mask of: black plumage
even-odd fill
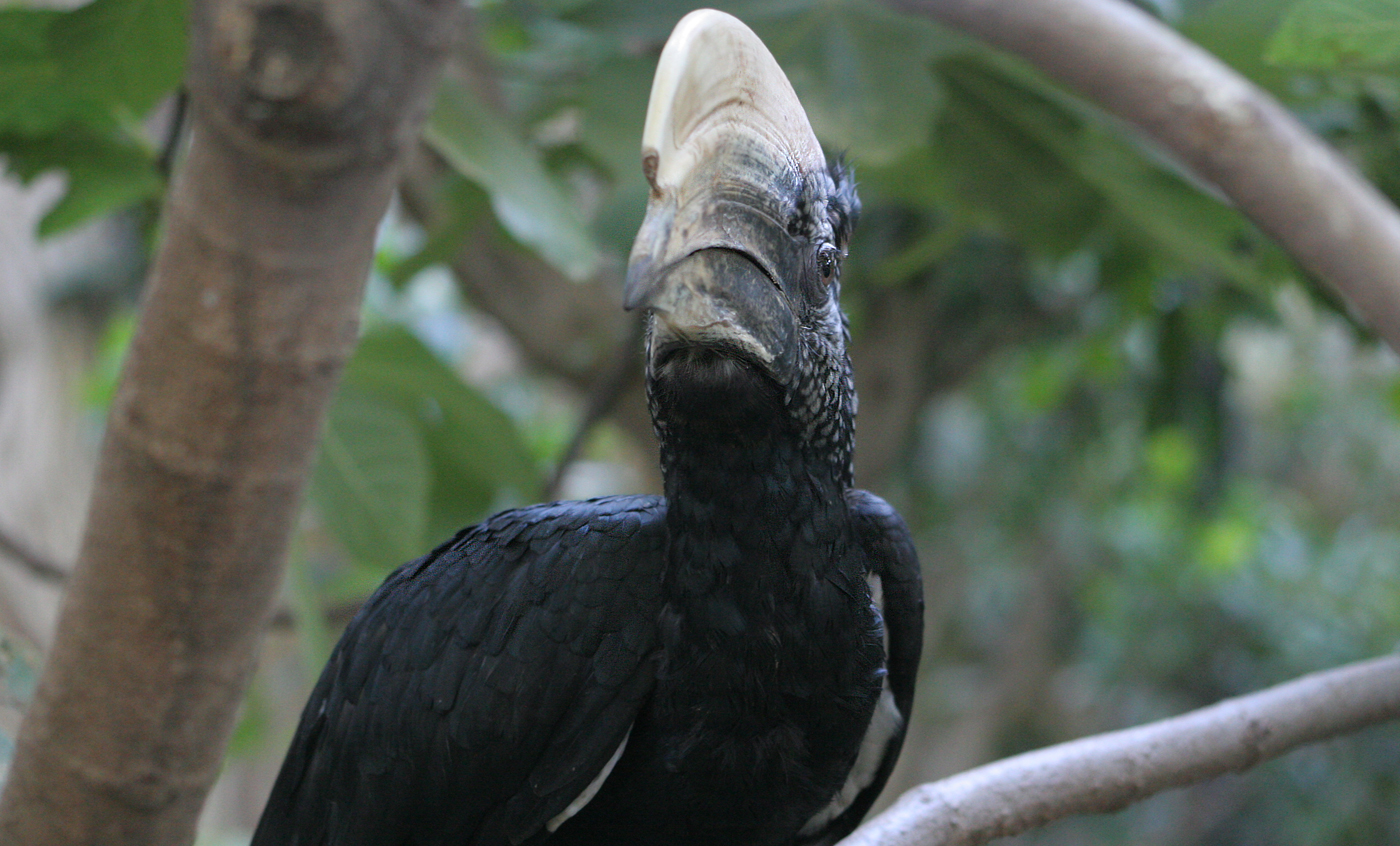
[[[646,380],[665,481],[665,497],[629,496],[534,506],[498,514],[394,572],[350,623],[311,696],[254,839],[254,846],[490,846],[547,842],[553,846],[767,846],[832,843],[854,828],[884,784],[898,751],[911,705],[921,640],[922,597],[915,551],[901,518],[878,497],[852,488],[853,392],[845,321],[837,305],[840,260],[860,208],[847,170],[824,162],[803,116],[772,118],[768,111],[796,108],[796,97],[753,34],[729,16],[705,11],[685,18],[663,54],[643,142],[653,196],[629,266],[628,305],[650,309]],[[715,81],[704,75],[716,50],[750,51],[729,64],[768,77]],[[733,91],[783,89],[746,101]]]

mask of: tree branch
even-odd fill
[[[886,0],[895,8],[928,16],[961,29],[1021,57],[1137,128],[1222,192],[1308,271],[1337,288],[1394,350],[1400,350],[1400,285],[1395,284],[1395,269],[1400,266],[1400,213],[1328,146],[1315,137],[1273,99],[1213,57],[1132,5],[1116,0]]]
[[[148,281],[141,316],[109,417],[84,539],[51,653],[22,729],[0,809],[0,842],[22,846],[187,844],[218,767],[282,570],[282,561],[324,407],[356,339],[359,309],[376,229],[395,183],[401,152],[414,140],[459,11],[454,0],[195,0],[189,79],[194,139],[168,196],[165,237]]]
[[[35,552],[29,547],[19,541],[3,528],[0,528],[0,554],[11,559],[36,578],[46,582],[60,584],[67,580],[67,573],[63,568]]]
[[[1016,834],[1074,814],[1111,812],[1161,791],[1248,768],[1309,743],[1352,732],[1375,723],[1400,718],[1400,656],[1391,655],[1328,670],[1155,723],[1069,742],[995,762],[909,791],[892,806],[841,842],[840,846],[972,846]]]

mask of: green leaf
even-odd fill
[[[927,66],[932,59],[968,43],[967,39],[918,16],[899,15],[867,0],[828,0],[824,2],[792,2],[788,0],[744,0],[720,5],[754,29],[788,75],[817,134],[830,154],[845,152],[860,164],[887,164],[926,143],[933,116],[939,106],[939,93]],[[674,25],[696,4],[674,0],[627,0],[586,3],[569,1],[549,4],[577,28],[567,31],[578,55],[591,46],[600,56],[612,52],[608,62],[596,62],[596,71],[605,75],[616,61],[632,62],[644,46],[644,74],[648,85],[657,53]],[[637,143],[647,88],[630,101],[637,117],[616,125],[637,127],[621,148],[630,156],[625,167],[614,172],[629,175],[637,170]],[[598,93],[580,95],[584,101],[612,95],[607,81],[595,80],[591,66],[580,88],[597,87]],[[564,40],[560,30],[536,24],[531,31],[538,37]]]
[[[1240,215],[1156,163],[1093,119],[1094,114],[1035,79],[971,57],[938,63],[949,103],[939,136],[944,149],[959,162],[963,193],[970,203],[990,209],[1024,237],[1054,254],[1077,249],[1094,229],[1104,225],[1143,240],[1188,269],[1210,268],[1245,286],[1257,285],[1259,273],[1235,252],[1235,241],[1248,226]]]
[[[57,134],[33,137],[0,135],[0,152],[5,155],[9,169],[26,180],[49,170],[63,170],[68,176],[68,191],[40,222],[39,234],[47,236],[75,226],[90,218],[139,201],[158,196],[164,184],[157,170],[154,152],[119,134],[106,135],[80,125],[70,125]]]
[[[97,0],[68,12],[32,9],[0,10],[0,131],[30,135],[58,133],[71,123],[105,131],[136,121],[179,85],[184,71],[188,6],[184,0]]]
[[[49,36],[50,28],[66,13],[45,9],[11,8],[0,10],[0,128],[13,132],[36,133],[50,131],[71,118],[74,111],[86,105],[74,102],[60,84],[62,69],[59,59],[53,52]]]
[[[937,63],[936,68],[947,102],[936,133],[937,152],[950,163],[949,171],[965,203],[988,211],[1038,248],[1060,254],[1075,250],[1100,219],[1104,201],[1064,161],[1084,125],[1081,118],[1021,82],[1012,80],[974,57],[962,57]]]
[[[878,165],[888,163],[927,143],[932,120],[941,100],[928,64],[965,41],[919,18],[899,15],[871,2],[861,1],[819,4],[796,15],[748,20],[787,73],[816,132],[831,153],[848,152],[855,161]]]
[[[1236,241],[1248,226],[1239,213],[1140,155],[1116,136],[1094,126],[1083,135],[1080,148],[1071,156],[1070,164],[1110,205],[1115,226],[1137,233],[1186,268],[1208,267],[1246,288],[1258,287],[1262,275],[1236,250]]]
[[[419,273],[434,265],[450,266],[463,250],[463,234],[479,220],[481,216],[490,213],[488,196],[479,186],[454,173],[445,173],[439,183],[435,192],[439,210],[434,216],[419,248],[403,257],[392,257],[385,261],[376,256],[376,270],[382,273],[396,289],[401,290]]]
[[[134,335],[136,324],[136,313],[134,309],[117,310],[109,317],[98,338],[92,357],[92,366],[82,385],[82,397],[89,410],[105,412],[110,406],[115,394],[124,360]]]
[[[124,111],[127,119],[140,118],[182,82],[186,59],[189,3],[184,0],[96,0],[56,20],[50,32],[52,50],[64,69],[64,84],[70,96],[86,98],[115,110]]]
[[[1315,69],[1394,69],[1400,62],[1400,0],[1303,0],[1291,8],[1267,45],[1266,59],[1274,64],[1291,67]]]
[[[255,683],[245,698],[232,734],[228,742],[227,753],[231,759],[239,756],[255,754],[266,740],[271,724],[268,704],[259,683]]]
[[[1255,554],[1258,544],[1258,533],[1250,523],[1237,517],[1221,517],[1204,525],[1198,541],[1197,556],[1198,566],[1209,576],[1226,576],[1236,572]]]
[[[1182,34],[1255,83],[1277,95],[1287,98],[1296,95],[1294,75],[1267,61],[1265,55],[1265,47],[1294,0],[1208,0],[1194,5],[1180,22],[1179,28]]]
[[[82,126],[71,126],[57,134],[31,138],[0,135],[0,152],[4,153],[11,171],[27,180],[48,170],[61,170],[68,175],[68,190],[39,223],[39,235],[52,235],[75,226],[91,218],[140,201],[157,197],[164,188],[164,182],[156,169],[155,152],[119,135],[104,135]]]
[[[484,104],[459,80],[448,79],[440,87],[437,101],[425,129],[425,139],[459,173],[483,187],[489,193],[496,216],[509,233],[572,279],[583,280],[594,274],[601,256],[578,205],[546,170],[538,152],[522,140],[505,118]]]
[[[424,521],[426,536],[421,546],[441,538],[502,502],[516,501],[534,492],[540,482],[538,472],[511,419],[475,389],[467,385],[411,333],[400,327],[383,327],[365,335],[346,372],[346,384],[392,404],[412,421],[428,460],[429,474]]]
[[[184,70],[188,5],[184,0],[97,0],[69,12],[9,8],[0,12],[0,149],[11,170],[26,178],[53,168],[67,172],[68,192],[40,223],[39,233],[48,236],[90,218],[156,195],[163,188],[152,151],[139,140],[139,120],[179,85]]]
[[[422,552],[429,485],[428,457],[418,425],[393,401],[348,383],[341,388],[331,408],[312,475],[311,490],[323,521],[356,561],[380,567],[395,566]]]
[[[604,163],[616,179],[634,182],[646,190],[641,168],[640,143],[648,97],[656,63],[654,55],[640,56],[621,56],[591,69],[584,80],[580,82],[573,100],[577,105],[581,119],[579,139],[589,153]],[[636,219],[640,223],[640,210]]]

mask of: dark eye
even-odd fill
[[[834,246],[827,244],[819,248],[817,255],[817,267],[823,282],[829,285],[835,278],[839,265],[840,253]]]

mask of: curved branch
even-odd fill
[[[159,846],[192,842],[198,813],[218,768],[282,571],[282,562],[323,410],[353,345],[376,229],[397,179],[398,161],[417,133],[461,5],[448,0],[195,0],[189,80],[194,139],[167,198],[165,240],[152,267],[136,332],[109,416],[82,549],[71,579],[51,653],[23,724],[0,808],[0,842],[17,846]]]
[[[1161,791],[1252,767],[1297,747],[1361,729],[1372,724],[1400,718],[1400,656],[1390,655],[1322,672],[1155,723],[1069,742],[998,761],[909,791],[890,808],[841,842],[842,846],[972,846],[1000,837],[1010,836],[1073,814],[1111,812]]]
[[[1216,59],[1137,8],[1121,0],[890,0],[890,6],[938,19],[1014,53],[1136,127],[1180,159],[1201,178],[1214,185],[1308,271],[1336,287],[1393,349],[1400,350],[1400,290],[1394,270],[1400,266],[1400,213],[1334,151],[1309,132],[1277,102]]]

